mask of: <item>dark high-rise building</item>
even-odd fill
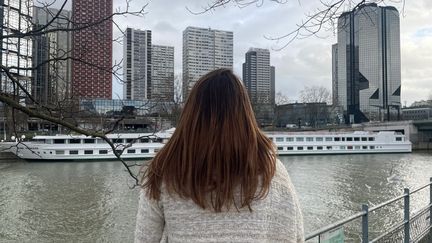
[[[248,52],[245,55],[245,63],[243,63],[243,79],[258,122],[263,125],[271,123],[274,115],[275,81],[274,74],[275,76],[275,68],[270,65],[270,53],[268,49],[250,48]]]
[[[398,113],[400,108],[401,80],[400,39],[400,33],[399,14],[396,8],[388,6],[382,7],[372,3],[362,5],[352,11],[343,13],[338,20],[338,39],[337,48],[333,50],[333,65],[333,82],[334,86],[333,90],[337,92],[337,101],[344,111],[347,121],[359,123],[364,121],[389,119],[391,113]]]
[[[74,59],[72,63],[72,94],[74,98],[105,98],[110,99],[112,96],[112,24],[111,19],[102,20],[112,15],[113,11],[113,0],[94,0],[90,1],[82,0],[74,0],[72,7],[72,17],[74,24],[74,28],[79,28],[94,23],[99,23],[87,28],[73,32],[72,40],[73,52],[72,54]]]
[[[32,15],[32,0],[0,0],[0,64],[9,68],[9,77],[4,70],[0,71],[0,92],[12,93],[17,92],[21,98],[25,97],[27,95],[21,90],[15,90],[17,89],[10,78],[11,75],[15,81],[16,79],[26,90],[31,91],[31,80],[32,74],[31,70],[32,64],[32,41],[30,37],[19,38],[17,37],[13,37],[13,34],[20,33],[26,33],[32,31],[32,25],[31,21]]]
[[[32,93],[33,97],[40,103],[45,104],[51,104],[63,101],[70,98],[71,72],[71,50],[72,46],[71,36],[71,32],[63,31],[55,31],[43,35],[37,36],[33,39],[33,65],[38,68],[33,70]],[[41,28],[50,23],[46,29],[61,28],[71,28],[71,11],[62,10],[59,14],[59,10],[51,8],[34,7],[33,12],[33,21],[35,29]],[[59,16],[53,20],[53,16]]]
[[[174,47],[170,46],[152,45],[152,84],[151,86],[152,100],[159,101],[174,101]]]
[[[151,99],[152,69],[151,70],[152,62],[152,34],[150,30],[140,30],[129,28],[127,28],[125,37],[124,38],[124,83],[125,81],[124,90],[124,98],[130,100],[144,100]]]

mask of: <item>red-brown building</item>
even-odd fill
[[[90,1],[84,0],[74,0],[72,8],[72,17],[75,24],[74,28],[92,25],[92,26],[78,31],[74,31],[72,37],[73,54],[72,71],[72,96],[75,98],[101,98],[112,99],[112,24],[111,19],[103,20],[113,14],[113,0],[94,0]]]

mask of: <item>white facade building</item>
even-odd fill
[[[208,72],[218,68],[233,68],[233,32],[218,30],[214,30],[209,28],[187,27],[183,32],[183,100],[185,100],[194,84],[200,77]]]

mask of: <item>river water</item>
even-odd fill
[[[0,163],[0,242],[132,242],[134,230],[137,205],[137,190],[128,189],[132,181],[119,162],[80,162],[36,163],[9,161]],[[427,183],[432,175],[432,153],[414,153],[410,154],[297,156],[279,157],[287,168],[298,193],[304,215],[306,234],[346,216],[359,212],[362,203],[367,203],[371,206],[402,194],[404,187],[414,188]],[[401,203],[393,207],[385,208],[376,214],[371,215],[371,233],[375,234],[402,218]],[[347,242],[359,242],[356,234],[360,225],[356,222],[345,227]],[[429,192],[425,191],[412,198],[412,210],[425,205]]]

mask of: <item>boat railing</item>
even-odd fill
[[[309,234],[305,237],[306,242],[344,242],[344,226],[351,224],[355,221],[362,220],[359,229],[360,235],[358,235],[362,242],[402,242],[406,243],[413,242],[418,242],[427,237],[432,237],[432,176],[429,183],[410,191],[408,188],[405,188],[403,194],[372,207],[367,204],[363,204],[360,212],[326,226]],[[369,217],[373,212],[376,217],[377,210],[391,205],[395,206],[403,200],[403,217],[396,223],[386,229],[381,229],[378,235],[373,238],[369,232],[371,223]],[[415,212],[410,209],[410,200],[412,195],[429,188],[429,203]]]

